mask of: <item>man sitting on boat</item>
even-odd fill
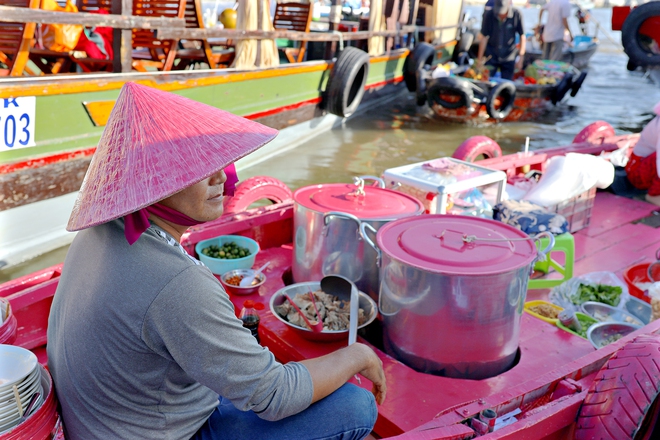
[[[539,16],[539,26],[540,26],[544,12],[548,11],[548,18],[546,23],[543,27],[542,35],[543,43],[543,59],[559,61],[563,58],[563,52],[565,31],[567,31],[572,42],[573,38],[568,22],[568,18],[571,13],[571,5],[569,0],[551,0],[540,9]]]
[[[654,109],[655,117],[646,125],[642,131],[625,168],[627,177],[634,187],[648,191],[645,197],[647,201],[656,205],[660,206],[660,179],[659,175],[660,169],[658,151],[660,151],[660,102],[655,105]]]
[[[510,5],[510,0],[494,0],[492,9],[484,12],[481,31],[478,36],[479,44],[477,63],[481,65],[485,64],[491,70],[490,74],[491,78],[499,70],[503,79],[513,80],[514,71],[522,68],[526,45],[524,35],[522,17],[519,11]],[[516,42],[517,36],[520,42],[520,48],[518,49]]]
[[[363,438],[371,432],[377,416],[376,401],[381,404],[387,391],[381,361],[369,346],[357,343],[320,358],[280,364],[269,350],[261,346],[236,316],[231,300],[211,271],[181,248],[180,238],[189,226],[217,219],[222,213],[227,176],[223,169],[272,140],[278,132],[265,126],[167,92],[127,82],[123,88],[98,145],[69,220],[68,229],[79,232],[69,249],[52,305],[48,330],[48,358],[68,439],[148,439]],[[373,382],[373,393],[346,382],[357,372]]]

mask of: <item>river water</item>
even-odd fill
[[[280,179],[293,189],[315,183],[334,182],[350,182],[354,175],[379,175],[386,169],[410,163],[451,155],[458,145],[468,137],[476,135],[489,136],[498,142],[505,153],[520,151],[529,136],[530,150],[568,144],[583,127],[597,120],[607,120],[620,134],[639,132],[652,116],[652,108],[660,99],[660,87],[641,75],[626,71],[627,58],[620,46],[620,32],[610,31],[611,9],[595,9],[589,24],[589,35],[593,35],[597,27],[601,28],[597,34],[601,43],[599,49],[590,62],[589,73],[578,95],[573,98],[569,97],[540,120],[533,122],[486,125],[465,125],[442,122],[434,118],[430,109],[416,107],[414,98],[405,94],[397,95],[389,104],[379,106],[346,121],[342,127],[322,134],[299,147],[241,173],[241,179],[257,175],[267,175]],[[23,264],[0,271],[0,283],[62,262],[69,247],[64,247]],[[526,30],[531,30],[538,22],[538,8],[521,9]],[[480,17],[484,8],[471,6],[466,8],[472,16]],[[574,35],[578,32],[578,21],[573,17],[570,22]]]

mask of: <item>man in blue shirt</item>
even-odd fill
[[[478,36],[479,44],[477,63],[481,65],[486,64],[491,71],[491,76],[500,69],[502,78],[512,80],[516,68],[521,70],[526,47],[521,14],[518,10],[510,6],[510,0],[494,0],[492,9],[484,12],[481,31]],[[518,34],[520,42],[520,50],[516,45],[516,38]]]

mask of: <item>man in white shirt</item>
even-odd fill
[[[569,0],[551,0],[543,6],[539,14],[539,24],[541,22],[544,11],[548,11],[548,20],[544,27],[542,36],[543,40],[543,59],[561,61],[564,41],[564,31],[567,30],[572,41],[573,37],[568,24],[568,18],[571,12],[571,6]]]

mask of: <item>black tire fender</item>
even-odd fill
[[[630,11],[624,22],[621,31],[623,48],[630,60],[637,66],[647,66],[660,65],[660,54],[654,54],[644,49],[638,36],[640,28],[644,23],[648,19],[655,16],[660,16],[660,2],[649,2],[638,6]]]
[[[326,90],[326,108],[328,112],[341,117],[348,117],[356,111],[363,97],[369,70],[369,56],[365,51],[350,46],[345,48],[339,55],[331,71]]]
[[[475,39],[475,35],[472,31],[467,31],[461,34],[460,39],[456,45],[454,51],[454,60],[458,65],[458,57],[460,54],[469,52],[470,49]]]
[[[411,92],[417,92],[419,86],[423,86],[423,81],[418,81],[420,78],[425,65],[433,65],[436,54],[436,48],[429,44],[422,42],[415,46],[413,50],[409,53],[404,62],[403,71],[403,76],[407,89]]]
[[[457,109],[463,107],[471,107],[474,96],[472,88],[469,81],[459,79],[455,77],[443,77],[435,79],[430,82],[427,94],[429,102],[429,104],[436,104],[449,109]],[[455,102],[444,100],[441,95],[459,95],[459,100]]]
[[[587,71],[582,71],[576,80],[574,80],[572,85],[571,88],[570,96],[575,97],[580,89],[588,73]]]
[[[599,439],[604,440],[614,440],[651,439],[658,438],[657,420],[660,413],[660,400],[659,396],[660,384],[660,336],[651,334],[639,336],[619,349],[605,364],[597,374],[590,387],[579,411],[574,436],[575,440]]]
[[[569,90],[571,89],[572,85],[572,80],[573,76],[571,72],[567,72],[556,87],[553,92],[552,99],[552,104],[555,105],[561,102],[561,101]]]
[[[516,95],[516,88],[514,83],[510,81],[502,81],[490,90],[486,99],[486,109],[489,116],[494,119],[499,120],[506,118],[513,108]]]

